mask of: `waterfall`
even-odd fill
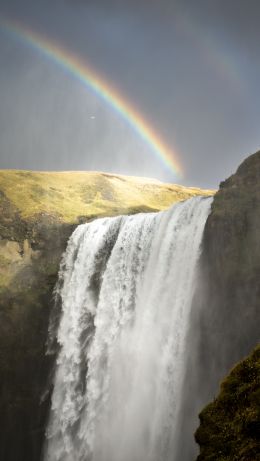
[[[177,204],[165,212],[97,219],[90,223],[78,226],[70,238],[60,269],[58,288],[62,309],[57,335],[59,347],[49,421],[46,433],[45,461],[174,461],[176,451],[177,433],[185,365],[185,345],[196,275],[196,269],[204,227],[210,208],[211,198],[196,197]]]

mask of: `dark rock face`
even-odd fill
[[[196,346],[198,353],[195,361],[198,371],[196,389],[201,408],[217,394],[218,384],[228,372],[233,365],[247,355],[259,343],[260,307],[260,151],[245,160],[234,175],[220,185],[220,189],[214,200],[211,213],[208,219],[205,230],[201,272],[201,288],[195,297],[198,304],[198,314],[195,322],[201,334]],[[251,357],[236,368],[222,385],[220,397],[200,414],[201,427],[196,434],[196,439],[202,449],[198,460],[238,460],[248,461],[260,459],[260,447],[251,440],[255,425],[249,435],[250,416],[257,419],[259,428],[259,400],[259,347]],[[252,385],[252,393],[258,382],[258,400],[248,396]],[[244,429],[240,419],[244,419]],[[219,450],[222,442],[222,455]]]
[[[260,162],[260,151],[245,160],[234,175],[220,185],[220,189],[213,202],[212,211],[208,219],[205,230],[202,260],[202,302],[199,319],[201,331],[200,347],[199,352],[200,361],[207,372],[208,378],[203,380],[206,396],[208,387],[217,389],[219,381],[234,364],[250,352],[256,345],[259,340],[260,306]]]
[[[258,346],[249,357],[237,365],[223,382],[218,397],[203,410],[200,414],[200,426],[195,434],[196,441],[200,446],[200,454],[196,461],[208,461],[212,460],[227,461],[256,461],[260,459],[260,346]]]
[[[0,297],[0,442],[0,459],[4,461],[39,461],[41,456],[41,448],[43,443],[45,426],[50,402],[48,390],[48,379],[51,369],[51,358],[45,355],[48,326],[49,313],[52,306],[52,294],[56,281],[58,268],[61,255],[65,248],[67,240],[72,231],[72,226],[58,223],[57,219],[45,214],[30,222],[22,221],[18,212],[12,213],[9,220],[7,214],[11,208],[6,205],[6,212],[1,221],[1,232],[2,236],[8,235],[18,246],[21,259],[24,255],[24,241],[28,242],[31,254],[23,262],[19,263],[19,270],[13,269],[15,275],[8,286],[1,290]]]
[[[194,303],[190,329],[187,374],[184,386],[184,401],[180,423],[181,451],[177,460],[188,461],[196,458],[195,446],[186,442],[197,429],[196,416],[207,403],[214,398],[218,391],[219,384],[233,366],[252,351],[259,341],[260,309],[260,151],[246,159],[232,176],[220,185],[220,189],[214,197],[212,208],[205,227],[197,290],[194,297]],[[190,395],[195,396],[191,400]]]

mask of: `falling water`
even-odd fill
[[[195,272],[204,227],[211,203],[211,198],[197,197],[177,204],[165,212],[101,219],[79,226],[71,237],[61,265],[58,289],[62,304],[62,311],[57,337],[60,348],[57,361],[51,410],[46,436],[45,461],[171,461],[175,458],[177,432],[185,364],[185,346],[195,279]]]

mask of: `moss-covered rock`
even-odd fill
[[[69,173],[36,173],[28,171],[0,171],[0,428],[0,459],[6,461],[39,461],[49,403],[47,380],[51,365],[50,358],[45,353],[50,309],[52,305],[52,294],[62,253],[65,249],[68,238],[77,225],[97,217],[163,210],[175,202],[196,195],[209,195],[213,192],[162,183],[155,180],[127,177],[98,173],[73,172]]]
[[[200,426],[195,434],[196,441],[200,446],[200,454],[196,461],[260,461],[260,344],[250,356],[238,364],[221,384],[220,392],[217,398],[205,408],[199,415],[200,421]]]

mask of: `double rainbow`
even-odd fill
[[[152,128],[136,110],[115,90],[111,86],[98,76],[96,72],[84,61],[59,45],[30,30],[14,21],[0,20],[1,27],[21,41],[41,52],[52,61],[61,66],[90,90],[94,92],[97,96],[101,98],[130,125],[149,147],[156,156],[176,177],[182,177],[182,169],[177,158],[176,152],[168,148]]]

